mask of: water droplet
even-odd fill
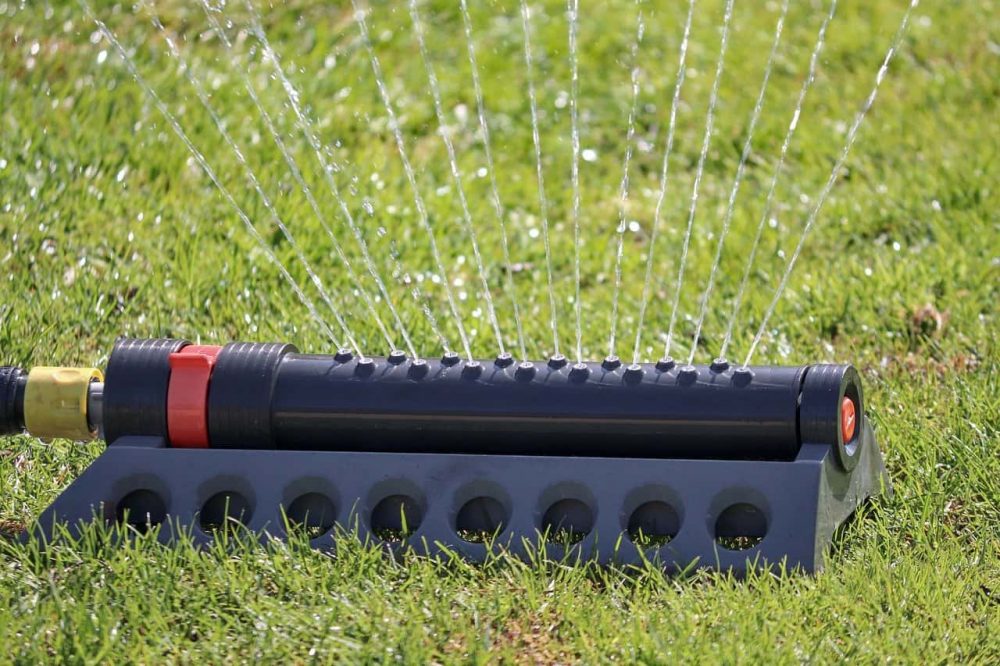
[[[598,154],[596,150],[589,148],[582,150],[581,155],[582,159],[587,162],[595,162],[598,158]]]

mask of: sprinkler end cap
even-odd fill
[[[849,396],[844,396],[841,403],[841,412],[840,416],[842,440],[846,447],[854,438],[857,431],[857,409],[854,400]]]

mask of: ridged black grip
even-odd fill
[[[0,368],[0,435],[21,434],[24,430],[23,403],[24,391],[27,375],[25,371],[18,367],[4,366]]]
[[[219,353],[211,378],[208,401],[208,418],[209,438],[212,448],[268,449],[275,447],[271,426],[272,399],[278,368],[284,355],[298,351],[293,345],[279,343],[230,343]]]
[[[127,435],[141,435],[167,437],[167,395],[170,372],[169,355],[191,343],[185,340],[163,339],[140,339],[118,338],[107,366],[103,400],[104,429],[106,441],[113,442],[119,437]]]

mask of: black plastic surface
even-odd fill
[[[376,357],[370,372],[359,373],[355,359],[342,363],[329,356],[289,354],[279,364],[271,405],[270,446],[279,449],[473,453],[532,455],[757,459],[793,459],[800,446],[797,427],[798,397],[807,367],[757,367],[747,383],[730,371],[716,372],[705,366],[677,367],[663,373],[651,365],[641,365],[641,377],[626,378],[626,367],[608,371],[599,363],[554,368],[537,362],[531,380],[517,377],[518,365],[505,367],[480,361],[478,372],[471,372],[468,362],[450,366],[431,360],[423,376],[408,371],[410,363],[394,365]]]
[[[274,449],[270,426],[271,404],[277,368],[286,354],[297,351],[294,346],[280,343],[248,343],[239,342],[227,344],[218,355],[209,386],[208,407],[209,440],[213,448]]]
[[[802,442],[834,442],[837,461],[849,471],[856,463],[856,441],[861,430],[861,421],[865,420],[863,395],[860,378],[855,368],[847,365],[816,365],[811,367],[803,386],[799,417]],[[855,437],[850,441],[844,441],[841,423],[841,405],[844,398],[849,398],[854,404],[856,416],[859,422],[855,428]]]
[[[804,444],[793,461],[706,460],[314,451],[295,451],[167,448],[159,438],[129,437],[116,441],[55,500],[21,538],[39,537],[45,544],[78,533],[87,522],[124,520],[140,533],[158,524],[160,541],[207,544],[218,535],[219,522],[241,523],[264,543],[285,538],[289,530],[302,530],[301,518],[311,518],[310,543],[319,549],[335,549],[344,532],[381,544],[385,549],[482,560],[491,552],[505,551],[537,563],[537,546],[564,563],[590,560],[647,566],[650,562],[675,572],[694,566],[744,572],[751,569],[818,570],[837,527],[867,498],[890,488],[871,426],[865,422],[860,435],[857,466],[851,471],[843,470],[829,445]],[[498,532],[486,544],[475,532]],[[654,540],[635,538],[637,527]],[[402,511],[408,527],[400,530]],[[560,527],[577,535],[570,540]],[[470,506],[478,520],[468,520]]]
[[[167,394],[170,371],[169,355],[189,344],[186,340],[160,339],[140,339],[118,338],[106,368],[103,401],[104,432],[107,441],[114,441],[120,437],[130,435],[167,436]]]
[[[737,368],[716,361],[712,366],[530,363],[393,359],[299,354],[294,346],[278,343],[230,343],[219,354],[210,380],[207,409],[211,448],[356,451],[755,460],[793,460],[804,442],[835,447],[842,465],[851,466],[851,443],[839,441],[840,401],[847,395],[854,396],[858,413],[863,414],[859,379],[852,367],[833,365]],[[105,394],[105,428],[109,441],[125,435],[166,436],[166,401],[170,352],[185,346],[185,341],[119,341],[109,363]]]
[[[8,435],[19,434],[24,431],[24,419],[23,410],[24,392],[27,376],[25,371],[18,367],[4,366],[0,368],[0,435]]]

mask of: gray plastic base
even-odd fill
[[[322,451],[196,450],[166,448],[155,438],[123,437],[108,448],[39,518],[34,534],[51,535],[57,519],[74,529],[96,516],[115,521],[127,508],[163,521],[159,538],[168,542],[181,524],[202,544],[211,540],[211,532],[201,527],[208,503],[231,508],[262,538],[285,536],[285,511],[323,513],[324,497],[332,503],[336,521],[364,538],[380,539],[372,526],[399,527],[400,506],[406,506],[409,527],[419,524],[402,542],[421,553],[438,554],[441,544],[475,561],[485,557],[486,545],[464,541],[457,529],[490,531],[503,519],[503,527],[492,544],[523,557],[544,535],[568,524],[585,536],[577,544],[547,543],[546,548],[553,558],[567,554],[607,562],[638,563],[642,554],[628,534],[637,527],[672,538],[661,546],[644,548],[646,556],[670,570],[704,566],[743,572],[749,567],[784,565],[812,572],[820,568],[833,533],[865,499],[890,488],[875,437],[866,419],[854,469],[848,473],[840,466],[830,445],[805,444],[794,462],[331,452]],[[729,550],[715,540],[721,535],[763,535],[761,541],[744,550]],[[311,541],[318,549],[334,547],[333,529]],[[462,511],[467,502],[482,496],[495,501],[481,501]],[[723,543],[746,546],[755,540],[742,539]]]

